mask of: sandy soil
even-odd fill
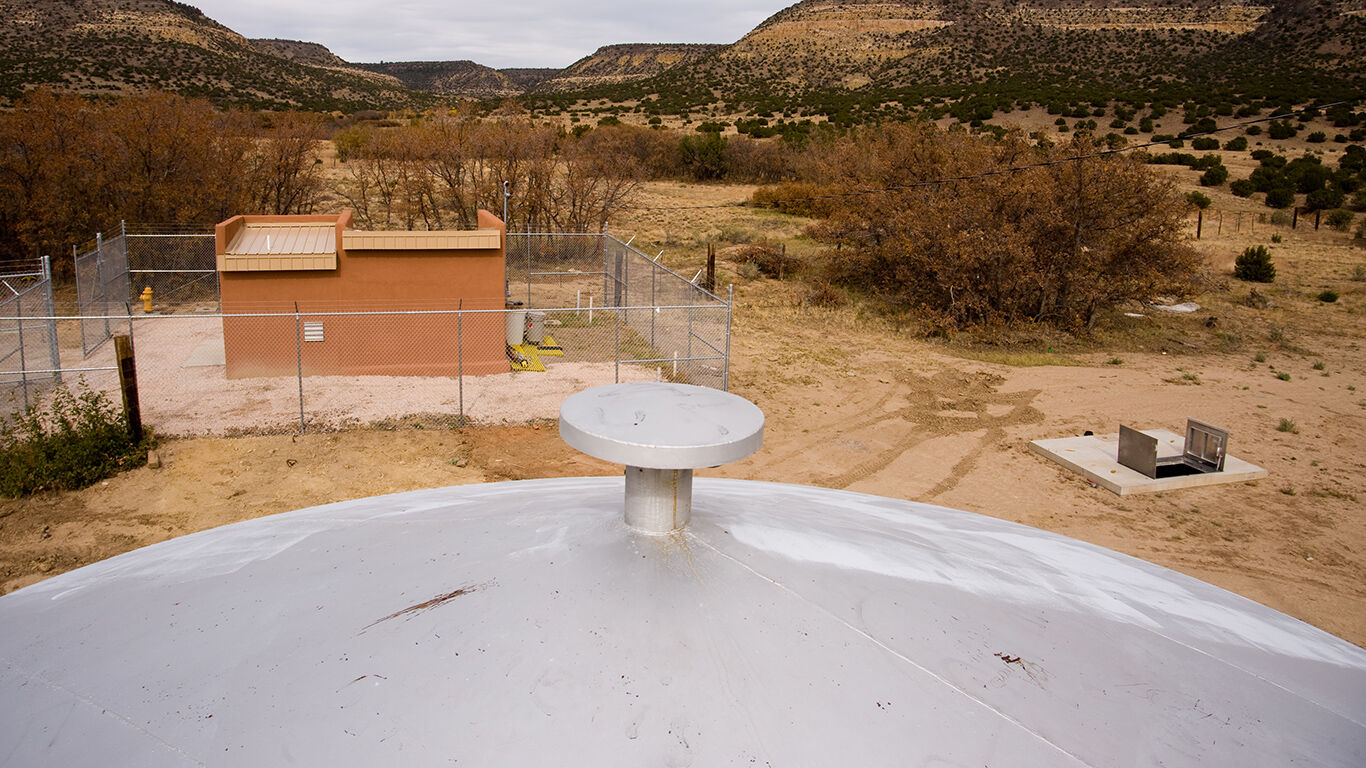
[[[797,281],[741,280],[728,267],[724,279],[738,281],[731,388],[759,404],[769,417],[764,448],[750,459],[703,474],[815,484],[929,502],[988,514],[1071,535],[1188,573],[1308,621],[1355,643],[1366,645],[1366,357],[1366,284],[1349,279],[1366,254],[1337,233],[1299,229],[1273,249],[1281,277],[1260,289],[1272,302],[1265,310],[1243,305],[1250,287],[1232,280],[1197,298],[1203,309],[1182,317],[1136,307],[1143,318],[1113,317],[1089,345],[997,349],[962,336],[946,346],[852,307],[816,310],[801,302],[805,289]],[[83,491],[0,502],[0,590],[7,591],[135,547],[220,524],[332,501],[420,488],[518,478],[616,473],[616,469],[565,447],[548,422],[461,430],[416,429],[165,441],[161,468],[132,471]],[[1188,415],[1231,429],[1231,453],[1271,470],[1268,480],[1121,499],[1027,451],[1029,440],[1117,430],[1119,423],[1179,431]],[[1209,234],[1200,243],[1222,271],[1247,244],[1266,241],[1266,232]],[[681,245],[672,257],[680,267],[695,264],[698,250]],[[661,229],[682,231],[691,214],[663,217]],[[1339,303],[1323,304],[1313,297],[1326,286],[1343,294]],[[743,196],[744,190],[712,187],[715,200]],[[713,226],[758,224],[728,215]],[[1293,421],[1295,431],[1279,431],[1282,419]],[[706,188],[686,191],[705,199]]]

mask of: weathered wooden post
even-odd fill
[[[134,442],[141,442],[143,438],[143,429],[141,421],[136,379],[136,370],[132,339],[130,335],[120,334],[114,336],[116,358],[125,416],[128,421],[129,434]]]
[[[706,271],[706,289],[711,292],[715,292],[715,246],[714,242],[708,242],[708,249]]]

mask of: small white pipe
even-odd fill
[[[576,292],[576,315],[581,311],[581,289]]]
[[[676,378],[677,374],[678,351],[674,351],[672,356],[673,356],[673,374]]]
[[[588,307],[588,321],[591,326],[593,319],[593,301],[594,297],[590,295]]]

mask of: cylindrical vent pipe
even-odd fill
[[[627,466],[625,470],[625,522],[632,527],[646,532],[665,533],[685,527],[690,518],[691,510],[693,469],[662,470]]]

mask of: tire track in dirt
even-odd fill
[[[816,484],[836,488],[847,488],[884,470],[899,458],[927,440],[979,431],[985,428],[987,432],[967,456],[956,464],[948,477],[929,491],[930,499],[951,490],[988,450],[1005,439],[1007,427],[1043,421],[1043,414],[1031,405],[1040,390],[1030,390],[1002,395],[995,390],[1004,380],[992,374],[946,370],[925,377],[902,371],[895,374],[897,383],[881,394],[862,417],[840,423],[772,459],[775,464],[783,464],[807,452],[827,449],[834,440],[889,421],[901,422],[895,427],[907,430],[875,455],[854,465],[813,480]],[[890,412],[881,412],[887,403],[897,396],[904,397],[910,404]],[[991,413],[992,407],[1009,406],[1009,412],[998,416]],[[972,416],[945,416],[943,411],[959,411]]]
[[[1043,414],[1031,404],[1042,391],[1036,389],[1023,391],[1000,397],[998,404],[1013,404],[1010,412],[1001,418],[991,417],[985,408],[977,410],[979,423],[988,425],[985,434],[977,441],[977,445],[962,459],[954,465],[948,476],[920,497],[920,501],[930,501],[954,489],[975,467],[985,453],[991,448],[1003,444],[1006,438],[1006,427],[1043,422]]]

